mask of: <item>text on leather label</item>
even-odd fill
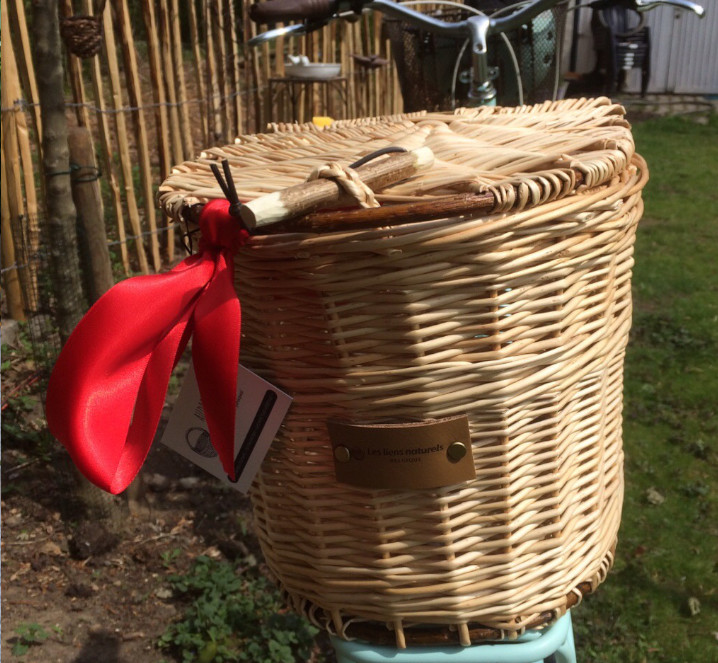
[[[342,483],[368,488],[411,489],[427,489],[454,485],[476,478],[467,415],[441,419],[397,424],[357,424],[338,421],[331,421],[327,423],[333,450],[337,480]]]

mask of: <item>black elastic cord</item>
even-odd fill
[[[181,242],[188,255],[192,255],[193,251],[191,246],[192,236],[197,233],[200,232],[200,228],[196,228],[192,230],[188,230],[180,235]]]
[[[227,159],[222,159],[222,166],[224,173],[224,179],[216,163],[211,163],[210,167],[218,183],[230,205],[229,212],[233,217],[240,219],[240,209],[242,204],[239,199]]]
[[[52,177],[66,175],[70,175],[73,183],[83,183],[97,181],[102,175],[102,171],[97,167],[93,165],[86,165],[70,164],[70,168],[68,170],[56,171],[51,171],[44,173],[48,177]],[[90,174],[80,177],[75,176],[77,172],[83,170],[90,171]]]
[[[90,183],[98,180],[102,175],[102,171],[97,166],[83,166],[72,164],[71,167],[71,181],[74,183]],[[78,171],[88,171],[86,175],[77,176]]]
[[[389,153],[398,153],[407,152],[406,148],[395,146],[391,146],[382,148],[363,157],[350,165],[349,167],[353,169],[357,168],[365,164],[374,159]]]
[[[240,218],[240,209],[242,204],[239,199],[228,161],[225,158],[222,163],[227,186],[229,192],[228,199],[230,203],[230,207],[229,210],[230,214],[236,218]]]
[[[210,167],[216,179],[226,198],[229,200],[230,194],[226,184],[218,167],[216,163],[211,163]]]

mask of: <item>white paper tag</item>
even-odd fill
[[[235,429],[235,473],[238,481],[232,482],[225,472],[215,450],[211,444],[194,370],[190,367],[166,426],[161,442],[230,486],[243,493],[247,492],[291,404],[291,397],[240,365],[237,382],[237,403]]]

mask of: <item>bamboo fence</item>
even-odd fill
[[[307,36],[286,38],[251,49],[246,40],[269,27],[253,25],[248,16],[249,3],[242,0],[115,0],[106,3],[102,18],[104,31],[102,48],[97,56],[82,60],[66,51],[68,123],[90,129],[101,170],[108,235],[118,275],[157,271],[177,260],[175,226],[156,209],[156,187],[169,175],[174,165],[194,158],[207,147],[231,144],[239,134],[263,132],[271,123],[301,122],[332,113],[335,119],[398,113],[403,109],[394,64],[362,71],[352,55],[392,57],[377,13],[365,12],[357,22],[334,22]],[[8,311],[21,319],[23,308],[32,310],[32,302],[21,300],[21,280],[30,277],[14,257],[18,228],[37,245],[41,230],[44,200],[38,168],[41,158],[42,123],[32,56],[32,42],[23,2],[1,0],[3,21],[2,60],[2,168],[3,288]],[[341,63],[342,87],[308,83],[293,104],[283,65],[288,55],[307,54],[311,61]],[[96,4],[91,0],[58,0],[61,16],[92,15]]]

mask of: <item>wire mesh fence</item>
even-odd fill
[[[45,221],[44,217],[23,215],[13,219],[12,228],[15,250],[16,261],[14,265],[3,266],[2,270],[4,278],[11,270],[16,273],[21,286],[22,302],[25,319],[25,330],[30,344],[31,358],[37,368],[46,378],[59,353],[62,343],[55,316],[57,301],[52,282],[47,236],[43,231]],[[87,304],[82,292],[76,294],[77,300],[74,304],[84,309]]]

